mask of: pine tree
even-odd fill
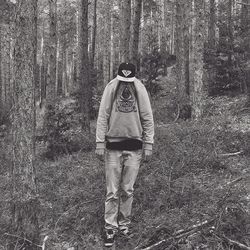
[[[132,37],[131,42],[130,57],[130,61],[135,64],[139,69],[139,41],[140,29],[140,25],[142,9],[142,0],[135,0],[134,15],[134,17],[132,25]]]
[[[204,49],[205,29],[204,11],[203,0],[194,0],[194,6],[195,20],[194,27],[193,54],[194,52],[192,66],[194,77],[193,75],[192,92],[192,118],[196,119],[201,117],[203,115],[204,103],[205,94],[204,93],[204,77],[203,79],[204,74],[204,70],[203,53]]]
[[[79,64],[80,62],[79,69],[79,75],[80,97],[80,103],[82,115],[82,129],[87,132],[90,132],[90,108],[91,92],[91,88],[89,80],[89,69],[88,46],[88,0],[81,0],[80,3],[80,19],[79,42],[79,58],[80,56]]]
[[[3,110],[2,92],[3,87],[2,89],[3,84],[2,79],[2,38],[1,40],[2,36],[2,24],[0,21],[0,111],[1,109],[0,114],[0,120],[1,118],[2,113],[1,115],[1,113]]]
[[[119,10],[121,14],[120,21],[120,45],[121,61],[126,62],[124,61],[129,61],[129,49],[130,35],[131,15],[131,0],[121,0],[120,3],[120,8]]]
[[[57,23],[57,0],[49,0],[49,68],[48,81],[46,97],[46,102],[49,104],[53,104],[56,94],[56,73],[57,43],[57,29],[56,31]]]
[[[177,0],[176,3],[176,16],[175,39],[175,48],[176,60],[175,73],[175,77],[177,92],[177,101],[180,111],[180,118],[189,118],[190,116],[190,112],[189,97],[187,92],[186,71],[187,70],[186,63],[186,56],[185,49],[187,49],[187,47],[185,47],[184,40],[185,20],[186,22],[185,15],[185,1],[183,0]]]
[[[19,0],[16,4],[16,14],[15,51],[14,58],[15,62],[14,67],[14,101],[12,119],[12,134],[13,138],[12,147],[13,156],[12,179],[12,222],[13,234],[21,237],[17,239],[12,239],[8,249],[21,249],[33,250],[38,249],[39,241],[39,225],[37,213],[40,205],[37,196],[36,176],[35,155],[35,104],[34,100],[35,96],[35,71],[37,47],[37,0]]]
[[[92,41],[91,50],[92,48],[91,55],[91,63],[93,68],[94,66],[93,67],[94,63],[96,47],[96,38],[97,22],[97,0],[92,1],[94,2],[93,11],[94,12],[93,15],[93,20],[92,37]]]
[[[209,1],[210,5],[209,19],[208,32],[208,40],[206,50],[205,52],[206,54],[207,72],[207,79],[208,93],[211,94],[213,93],[213,88],[214,88],[216,72],[215,63],[216,57],[215,59],[216,47],[216,39],[215,35],[216,29],[216,9],[215,0],[211,0]]]
[[[110,67],[109,69],[110,63],[110,50],[111,26],[111,17],[112,7],[112,3],[113,2],[109,1],[105,4],[105,11],[104,24],[103,43],[103,80],[104,86],[109,82],[110,78]]]

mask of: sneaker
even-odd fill
[[[112,247],[114,243],[115,233],[112,229],[108,229],[110,230],[107,230],[105,235],[104,244],[106,247]]]

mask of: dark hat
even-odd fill
[[[133,82],[135,79],[135,74],[136,68],[134,64],[130,63],[121,63],[118,70],[118,74],[117,79],[121,81],[129,82]]]

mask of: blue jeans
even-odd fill
[[[133,199],[134,187],[133,187],[136,180],[139,169],[142,156],[142,150],[130,151],[111,150],[107,150],[105,157],[105,163],[106,185],[107,189],[105,205],[105,229],[112,229],[116,231],[120,228],[121,229],[126,229],[130,223],[131,212]]]

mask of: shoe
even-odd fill
[[[104,241],[104,245],[107,247],[112,247],[114,243],[115,233],[112,229],[108,229],[106,232]]]

